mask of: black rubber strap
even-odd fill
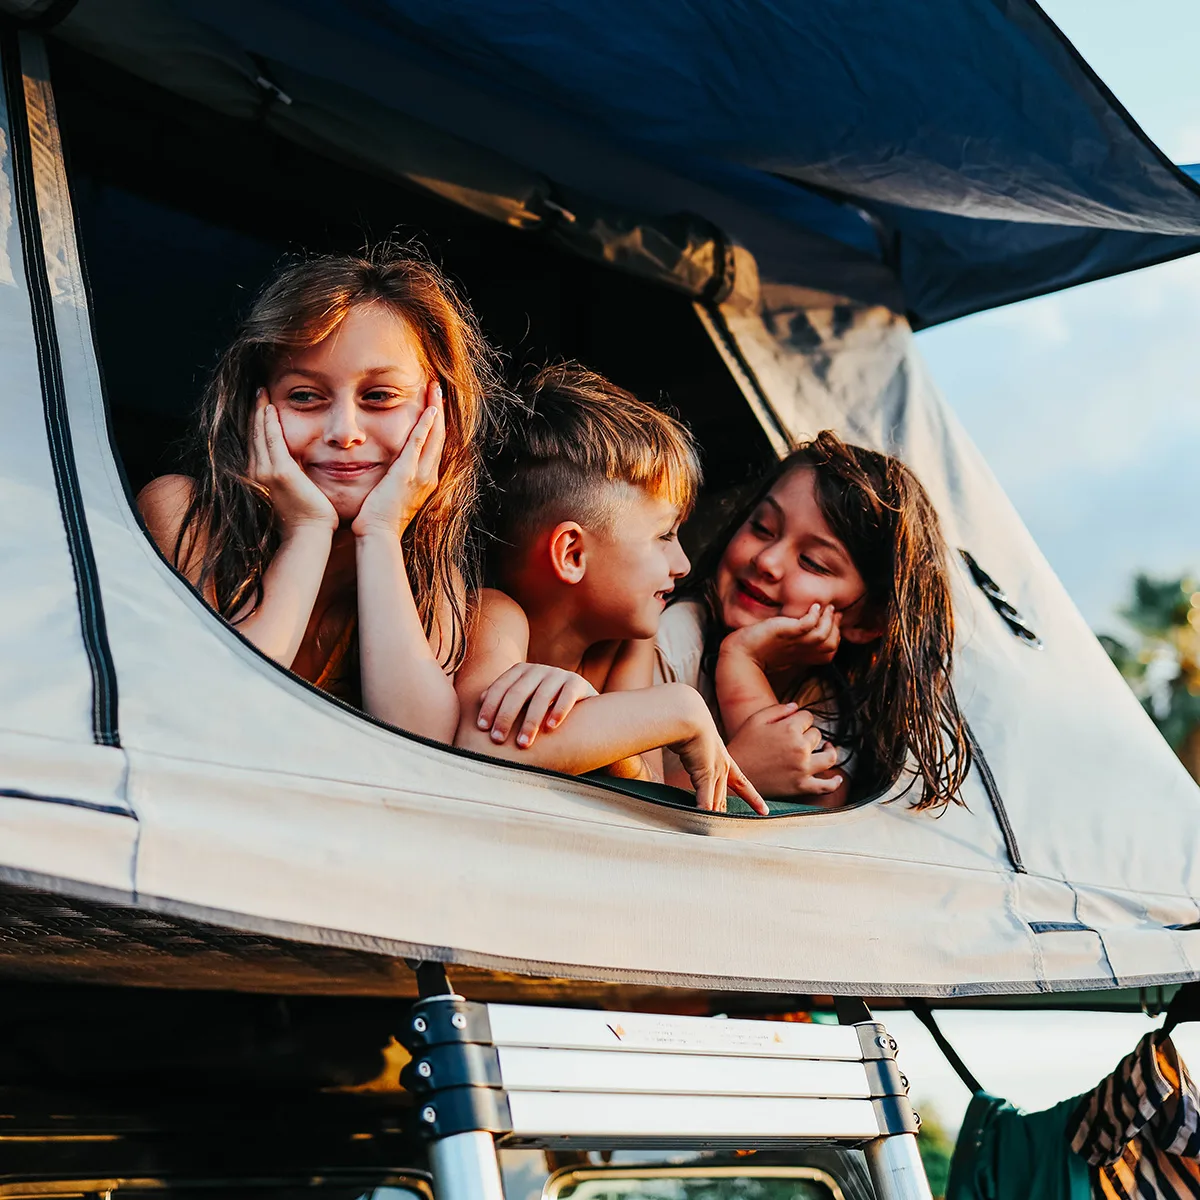
[[[927,1029],[941,1052],[960,1079],[973,1095],[984,1091],[979,1082],[970,1071],[939,1027],[927,1002],[921,999],[911,999],[907,1001],[908,1007]]]
[[[119,747],[117,678],[108,640],[98,576],[73,452],[61,359],[56,333],[37,204],[18,34],[10,27],[0,32],[0,54],[9,120],[15,199],[43,401],[43,410],[55,484],[74,576],[83,641],[92,677],[92,731],[95,744]]]

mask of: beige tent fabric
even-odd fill
[[[304,941],[570,977],[761,990],[935,995],[1131,985],[1200,974],[1200,934],[1167,929],[1200,917],[1195,813],[1198,793],[1107,663],[974,451],[925,379],[906,329],[867,310],[830,348],[829,388],[786,345],[786,299],[761,291],[726,304],[724,326],[761,381],[758,408],[793,433],[826,425],[903,453],[932,490],[955,544],[967,546],[1011,593],[1047,645],[1039,654],[1016,642],[964,573],[956,588],[965,637],[958,684],[1008,807],[1028,873],[1013,871],[998,820],[977,774],[964,793],[969,806],[935,818],[879,802],[848,812],[761,820],[702,814],[632,798],[588,783],[479,760],[380,727],[326,699],[264,659],[212,614],[162,560],[136,523],[109,442],[44,58],[37,40],[21,35],[37,189],[70,422],[119,688],[120,749],[91,744],[88,676],[45,438],[42,401],[13,207],[6,241],[14,282],[0,286],[0,343],[8,382],[0,407],[0,552],[22,569],[0,576],[0,877]]]

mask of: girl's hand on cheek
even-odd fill
[[[351,526],[357,536],[383,531],[399,538],[438,484],[440,461],[445,442],[445,427],[441,385],[432,381],[427,387],[426,407],[410,433],[403,448],[382,479],[368,495]]]
[[[723,641],[720,651],[747,655],[765,671],[785,669],[798,666],[818,666],[833,661],[840,643],[841,614],[831,605],[814,604],[801,618],[773,617],[731,632]]]
[[[309,477],[292,455],[286,443],[277,409],[270,403],[266,389],[259,389],[251,430],[248,472],[251,478],[264,488],[284,537],[303,527],[337,528],[338,518],[332,503]]]

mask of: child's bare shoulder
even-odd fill
[[[153,520],[163,522],[173,521],[176,526],[181,522],[195,494],[196,484],[192,478],[177,473],[156,477],[144,486],[137,496],[137,506],[147,524]]]
[[[207,543],[206,533],[193,527],[182,546],[177,561],[176,554],[181,529],[196,492],[196,483],[192,478],[177,474],[160,476],[149,482],[137,496],[137,507],[148,532],[162,553],[176,563],[194,585],[197,581],[200,565]]]
[[[520,604],[507,594],[497,589],[485,588],[480,590],[478,602],[478,620],[493,627],[496,632],[503,635],[528,638],[529,624],[527,616]]]

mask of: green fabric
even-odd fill
[[[980,1092],[973,1097],[964,1119],[951,1164],[946,1200],[1091,1200],[1090,1172],[1087,1163],[1070,1149],[1065,1130],[1082,1097],[1074,1097],[1044,1111],[1027,1114],[1002,1099]]]

